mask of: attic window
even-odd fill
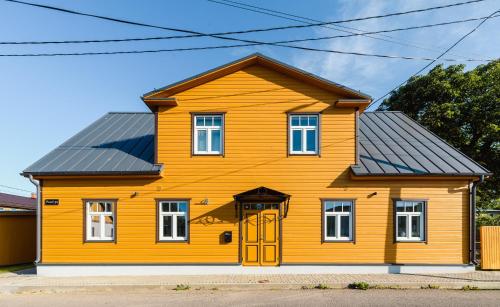
[[[193,122],[194,129],[193,130],[193,153],[197,155],[222,155],[223,149],[223,128],[224,122],[222,114],[205,114],[201,115],[194,115]]]

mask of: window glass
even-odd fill
[[[163,236],[166,237],[171,237],[172,235],[172,216],[170,215],[167,215],[163,216]]]
[[[398,237],[405,237],[407,236],[406,229],[407,229],[406,224],[406,216],[399,216],[397,217],[398,225]]]
[[[198,151],[207,151],[207,131],[205,130],[199,130],[197,131],[198,135]]]
[[[221,126],[221,120],[222,120],[221,116],[216,116],[215,118],[214,116],[214,121],[213,125],[219,127]]]
[[[327,238],[328,237],[336,237],[336,227],[335,223],[336,217],[334,216],[327,216],[326,221]]]
[[[309,151],[313,152],[316,151],[316,131],[314,130],[307,130],[306,134],[306,138],[307,144],[306,150]]]
[[[341,228],[340,229],[340,236],[343,237],[349,237],[349,227],[350,229],[349,222],[349,215],[344,215],[340,216],[340,220],[341,218],[340,224]]]
[[[329,201],[325,202],[325,211],[328,212],[333,212],[334,210],[334,203],[332,202]]]
[[[351,203],[347,202],[344,202],[343,205],[343,212],[350,212],[351,210]]]
[[[300,125],[303,126],[308,126],[308,117],[306,116],[301,116],[300,119]]]
[[[105,218],[104,216],[105,222],[105,237],[113,237],[114,227],[113,228],[114,223],[114,219],[113,216],[106,216]]]
[[[334,211],[337,212],[342,212],[342,202],[335,202],[334,205]]]
[[[211,145],[212,151],[220,151],[221,143],[221,131],[219,130],[212,130],[211,133],[212,133],[211,138]]]
[[[196,116],[196,126],[204,126],[204,117],[200,116]]]
[[[405,202],[405,211],[408,212],[413,212],[413,204],[410,202]]]
[[[302,134],[301,130],[293,130],[292,135],[293,143],[292,141],[293,147],[293,151],[301,151],[302,149]]]
[[[177,216],[177,237],[185,237],[186,235],[186,225],[185,220],[186,222],[186,217],[184,216]]]
[[[317,126],[317,117],[315,116],[310,116],[309,119],[309,126]]]
[[[291,123],[292,126],[299,126],[300,120],[299,122],[299,117],[297,116],[292,116]]]
[[[91,219],[91,237],[96,237],[99,235],[100,231],[100,217],[98,216],[92,216]]]
[[[187,212],[187,204],[184,202],[180,203],[179,202],[179,206],[178,211],[181,212]]]
[[[418,238],[421,236],[420,229],[420,216],[412,216],[411,234],[413,238],[414,237]]]
[[[415,202],[414,207],[414,212],[423,212],[423,203],[421,202]]]
[[[400,212],[404,212],[404,203],[400,201],[398,201],[397,204],[397,211]]]

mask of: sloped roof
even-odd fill
[[[92,124],[26,169],[22,174],[45,175],[104,175],[121,174],[125,175],[144,174],[159,174],[162,165],[154,164],[154,113],[109,113]],[[408,117],[400,112],[365,112],[360,116],[359,137],[360,164],[351,166],[354,175],[415,175],[468,176],[489,175],[489,171],[484,168]]]
[[[155,147],[154,142],[155,129],[154,124],[154,115],[150,113],[108,113],[23,171],[24,174],[43,175],[89,175],[93,174],[104,175],[135,174],[139,175],[146,174],[159,174],[162,165],[154,164]]]
[[[263,55],[259,53],[255,53],[201,73],[191,77],[154,90],[144,94],[142,97],[143,100],[155,99],[159,97],[168,97],[180,92],[237,71],[249,66],[257,64],[279,71],[291,77],[299,79],[305,82],[312,83],[327,90],[341,93],[350,98],[371,100],[371,96],[362,92],[320,77],[311,73]]]
[[[29,210],[36,210],[36,198],[26,197],[15,195],[3,193],[0,193],[0,207],[4,207],[20,209]]]
[[[489,175],[489,171],[410,118],[402,112],[365,112],[359,118],[359,152],[360,164],[351,167],[354,175],[458,175],[462,176],[473,175]]]

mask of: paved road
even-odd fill
[[[365,291],[357,290],[271,290],[249,291],[241,290],[237,291],[223,290],[197,290],[175,291],[168,289],[158,290],[144,289],[132,292],[121,290],[95,292],[61,293],[32,293],[28,291],[21,294],[4,294],[0,296],[0,306],[7,306],[11,307],[20,306],[54,307],[59,306],[180,306],[277,306],[342,306],[500,306],[500,290],[491,290],[464,291],[458,290],[369,290]]]

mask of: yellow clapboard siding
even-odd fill
[[[468,182],[464,180],[417,180],[397,179],[374,181],[352,181],[349,176],[349,166],[355,162],[355,108],[337,108],[332,105],[341,96],[288,77],[270,69],[255,65],[176,94],[178,106],[171,108],[160,107],[158,115],[158,160],[165,165],[161,179],[44,179],[43,184],[43,198],[56,198],[60,200],[60,206],[43,206],[42,238],[42,263],[238,263],[239,243],[239,226],[232,195],[261,186],[265,186],[292,195],[288,216],[282,220],[282,262],[287,263],[436,263],[459,264],[468,262]],[[392,198],[428,198],[428,243],[393,243]],[[356,199],[356,243],[321,243],[321,198],[343,198]],[[84,243],[83,198],[117,198],[117,243]],[[321,112],[321,156],[287,156],[287,112]],[[191,112],[225,112],[224,157],[191,156]],[[157,242],[156,198],[190,198],[190,212],[189,243]],[[233,231],[233,242],[225,244],[220,243],[220,235],[225,231]],[[200,205],[203,199],[209,199],[209,205]]]

